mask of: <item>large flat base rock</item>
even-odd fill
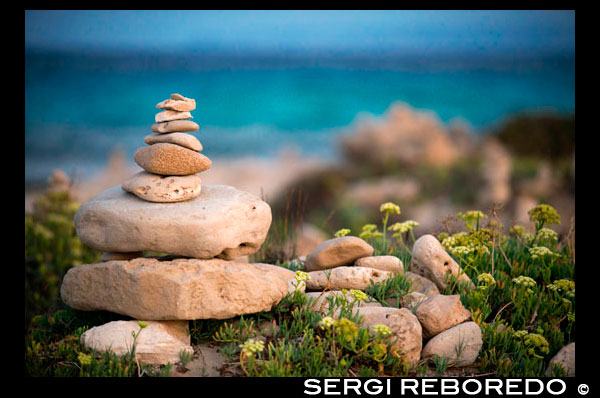
[[[266,238],[272,219],[270,206],[259,198],[249,193],[225,185],[203,185],[201,194],[191,200],[175,203],[154,203],[143,200],[117,187],[106,190],[81,207],[74,217],[77,235],[85,245],[104,252],[129,252],[150,251],[204,259],[217,257],[229,260],[238,257],[254,253],[258,250]]]
[[[66,304],[73,308],[81,310],[104,310],[130,316],[137,319],[154,320],[227,319],[239,315],[271,310],[288,292],[288,274],[271,271],[266,266],[231,262],[218,259],[207,260],[189,259],[179,259],[171,261],[161,261],[151,258],[139,258],[129,261],[111,261],[95,264],[81,265],[70,269],[65,276],[61,288],[61,297]]]

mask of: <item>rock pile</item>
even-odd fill
[[[132,193],[144,200],[152,202],[177,202],[189,200],[198,196],[201,191],[201,179],[197,174],[210,168],[212,164],[211,160],[199,152],[203,149],[197,138],[187,133],[200,129],[197,124],[188,119],[192,118],[190,111],[194,110],[196,106],[194,99],[184,97],[179,94],[172,94],[170,99],[157,103],[156,108],[164,110],[156,114],[155,119],[156,123],[151,128],[154,133],[145,137],[144,142],[149,145],[138,149],[134,155],[135,162],[145,170],[133,176],[122,184],[122,189]]]
[[[310,278],[306,283],[307,296],[314,310],[329,314],[329,297],[340,297],[354,303],[354,311],[365,318],[363,326],[371,328],[383,323],[391,329],[394,346],[406,362],[413,366],[436,355],[449,358],[449,364],[456,366],[465,366],[475,362],[482,345],[481,330],[475,322],[470,322],[471,314],[462,304],[459,295],[444,295],[439,293],[446,288],[447,278],[452,274],[463,282],[473,285],[468,277],[445,251],[435,237],[426,234],[415,242],[411,267],[414,272],[405,271],[401,260],[394,256],[373,256],[374,248],[360,238],[349,236],[334,238],[321,243],[306,257],[305,268]],[[372,299],[360,302],[350,294],[349,289],[365,290],[373,283],[382,283],[397,274],[403,274],[411,283],[410,293],[398,298],[392,297],[385,300],[388,307]],[[333,316],[339,316],[340,311],[336,310]]]
[[[188,133],[199,129],[198,125],[189,120],[196,101],[174,93],[170,99],[160,102],[152,131],[156,133],[145,137],[146,146],[139,149],[134,156],[135,162],[144,170],[118,186],[104,191],[80,207],[75,216],[76,233],[85,245],[104,252],[100,263],[81,265],[70,269],[65,276],[61,288],[61,297],[67,305],[80,310],[107,310],[145,322],[148,326],[142,329],[136,344],[136,355],[141,362],[156,363],[176,362],[181,351],[192,352],[187,320],[200,319],[225,319],[240,315],[269,310],[289,292],[295,273],[289,270],[268,264],[249,264],[242,261],[258,250],[266,238],[272,219],[270,206],[256,196],[225,185],[201,185],[197,174],[211,167],[212,161],[200,153],[202,146],[196,138]],[[82,335],[82,343],[91,348],[102,351],[111,349],[119,355],[128,351],[133,344],[131,332],[139,330],[137,321],[118,321],[93,328]]]

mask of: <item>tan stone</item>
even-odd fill
[[[143,257],[143,253],[140,251],[136,252],[129,252],[125,253],[121,252],[104,252],[101,257],[100,261],[102,262],[118,260],[129,260],[140,257]]]
[[[201,194],[194,199],[177,203],[154,203],[141,200],[117,187],[104,191],[80,207],[74,218],[77,235],[85,245],[101,251],[119,252],[150,251],[206,259],[219,257],[227,260],[254,253],[258,250],[264,241],[271,223],[271,211],[269,205],[256,196],[229,186],[217,185],[203,185]]]
[[[170,143],[179,145],[194,151],[202,151],[203,147],[199,141],[196,137],[190,134],[178,132],[173,133],[157,134],[152,134],[148,135],[144,138],[144,142],[150,145],[158,143]]]
[[[430,338],[469,319],[472,313],[463,306],[460,299],[460,295],[441,295],[437,294],[428,298],[420,304],[416,310],[416,314],[423,328],[423,338]]]
[[[562,347],[554,357],[550,361],[547,369],[545,375],[547,377],[552,377],[552,371],[553,365],[561,365],[565,371],[568,377],[575,377],[575,341]]]
[[[207,157],[199,153],[175,144],[165,143],[158,143],[153,145],[142,147],[137,150],[134,155],[134,159],[137,164],[149,173],[171,176],[178,175],[189,175],[199,173],[210,168],[213,162]]]
[[[61,288],[61,297],[66,304],[73,308],[86,311],[93,310],[104,310],[130,316],[137,319],[156,320],[228,319],[239,315],[268,311],[288,293],[287,282],[274,273],[270,273],[250,264],[234,263],[218,259],[207,260],[189,259],[179,259],[171,261],[160,261],[150,258],[139,258],[129,261],[111,261],[102,263],[81,265],[70,269],[65,276]]]
[[[483,343],[481,329],[475,322],[465,322],[449,329],[433,337],[424,347],[421,355],[422,359],[433,358],[435,354],[440,357],[449,358],[449,363],[454,366],[466,366],[472,364],[478,356]]]
[[[398,353],[403,360],[412,366],[416,365],[420,359],[422,346],[422,330],[417,317],[408,310],[403,308],[402,309],[383,307],[360,307],[355,310],[364,317],[363,327],[369,327],[374,334],[373,328],[375,325],[382,324],[387,326],[392,330],[392,334],[391,338],[394,343],[393,348],[398,349]]]
[[[193,118],[190,112],[183,112],[168,110],[160,112],[155,115],[155,122],[158,123],[176,120],[190,119]]]
[[[439,290],[433,282],[426,278],[412,272],[406,272],[405,275],[407,279],[411,281],[411,285],[410,292],[418,292],[424,294],[428,297],[433,295],[440,294]]]
[[[313,271],[309,272],[310,279],[306,281],[307,286],[307,290],[311,291],[327,289],[332,290],[350,289],[363,290],[370,286],[370,282],[381,283],[386,279],[393,276],[393,273],[376,269],[364,267],[339,267],[328,270],[318,271]]]
[[[405,295],[401,298],[399,303],[402,308],[406,308],[412,311],[417,308],[421,303],[427,299],[427,295],[417,292],[412,292]]]
[[[196,107],[196,103],[194,99],[184,97],[178,94],[173,94],[170,99],[165,100],[157,104],[155,108],[177,111],[193,111]]]
[[[371,301],[358,301],[353,297],[349,291],[344,292],[340,290],[329,290],[322,292],[308,292],[306,295],[311,310],[319,312],[325,315],[329,313],[329,298],[332,297],[344,298],[346,302],[356,307],[382,306],[380,303]],[[339,309],[336,309],[334,316],[339,315]],[[370,300],[375,300],[371,298]]]
[[[395,256],[371,256],[369,257],[362,257],[355,261],[355,266],[362,267],[368,267],[392,272],[396,274],[404,272],[401,260]]]
[[[191,132],[199,130],[199,125],[191,120],[175,120],[167,122],[157,123],[152,125],[151,130],[156,133],[186,132]]]
[[[144,200],[152,202],[168,203],[185,201],[197,197],[201,192],[201,178],[195,174],[184,176],[163,176],[144,172],[140,172],[123,182],[121,186],[123,190],[131,193]]]
[[[295,272],[283,267],[275,265],[263,263],[253,263],[252,265],[257,268],[269,273],[276,275],[281,279],[286,281],[288,285],[288,290],[290,293],[299,290],[304,292],[306,288],[306,283],[303,281],[298,282],[295,278]]]
[[[139,333],[136,340],[135,355],[139,362],[151,364],[165,364],[169,362],[173,364],[180,361],[180,351],[191,353],[194,351],[190,344],[190,337],[187,321],[146,321],[147,327],[141,329],[137,321],[114,321],[90,329],[81,335],[81,341],[84,346],[102,352],[111,351],[120,357],[131,352],[134,341],[132,333]]]
[[[470,279],[448,253],[444,249],[439,241],[433,235],[422,235],[415,243],[413,249],[413,254],[412,271],[434,282],[438,288],[444,290],[447,286],[447,279],[451,273],[457,278],[457,281],[465,283],[474,289],[475,286]]]
[[[333,268],[343,266],[350,265],[359,258],[364,257],[371,256],[374,250],[372,246],[360,238],[352,236],[345,236],[327,240],[320,244],[307,256],[306,267],[306,271],[313,271]]]

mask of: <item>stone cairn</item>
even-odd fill
[[[159,364],[179,362],[182,351],[192,354],[188,321],[199,319],[228,319],[239,315],[268,311],[296,287],[306,292],[317,311],[327,312],[327,297],[341,295],[350,300],[357,300],[348,290],[366,290],[371,282],[380,283],[398,273],[403,273],[412,283],[410,293],[399,299],[389,298],[390,307],[384,307],[373,299],[358,302],[354,310],[364,317],[367,328],[383,323],[390,328],[398,349],[405,361],[413,366],[436,355],[450,358],[452,365],[465,366],[475,362],[482,344],[481,331],[477,323],[469,321],[472,313],[462,306],[459,296],[439,294],[446,288],[446,275],[450,273],[473,288],[473,284],[434,236],[424,235],[414,243],[411,272],[405,270],[400,259],[393,256],[373,256],[374,248],[359,237],[347,236],[327,240],[318,245],[302,262],[310,278],[298,286],[295,273],[283,267],[259,263],[250,264],[240,258],[258,251],[266,238],[272,219],[270,206],[254,195],[223,185],[200,185],[199,173],[211,167],[212,162],[202,154],[200,142],[187,132],[198,131],[198,125],[188,120],[195,105],[195,100],[174,93],[170,99],[159,103],[157,107],[164,110],[156,115],[155,133],[144,140],[149,146],[138,149],[133,158],[144,170],[118,186],[102,192],[79,209],[75,216],[76,233],[85,245],[103,251],[102,262],[77,266],[68,270],[61,287],[61,298],[70,307],[81,310],[105,310],[128,316],[134,320],[111,322],[88,330],[80,337],[83,345],[101,351],[111,350],[118,354],[125,354],[133,345],[132,333],[141,329],[138,320],[147,324],[136,340],[136,356],[140,362]]]

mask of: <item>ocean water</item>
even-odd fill
[[[336,141],[339,135],[349,133],[355,120],[366,115],[380,116],[395,102],[404,102],[416,108],[434,111],[444,123],[458,116],[471,124],[476,132],[482,133],[511,115],[525,111],[549,111],[568,113],[575,111],[575,82],[574,59],[503,67],[497,65],[451,68],[452,64],[439,63],[433,68],[414,66],[402,68],[380,68],[356,66],[284,65],[261,61],[259,67],[232,68],[226,65],[163,65],[156,61],[119,60],[37,54],[26,57],[25,94],[25,183],[44,180],[53,168],[59,167],[68,172],[75,170],[85,177],[104,166],[112,149],[120,148],[129,160],[150,130],[156,112],[155,104],[176,92],[196,99],[197,108],[191,113],[201,129],[196,134],[205,148],[203,152],[210,157],[255,156],[272,157],[285,147],[292,147],[303,154],[330,157],[338,156]]]

